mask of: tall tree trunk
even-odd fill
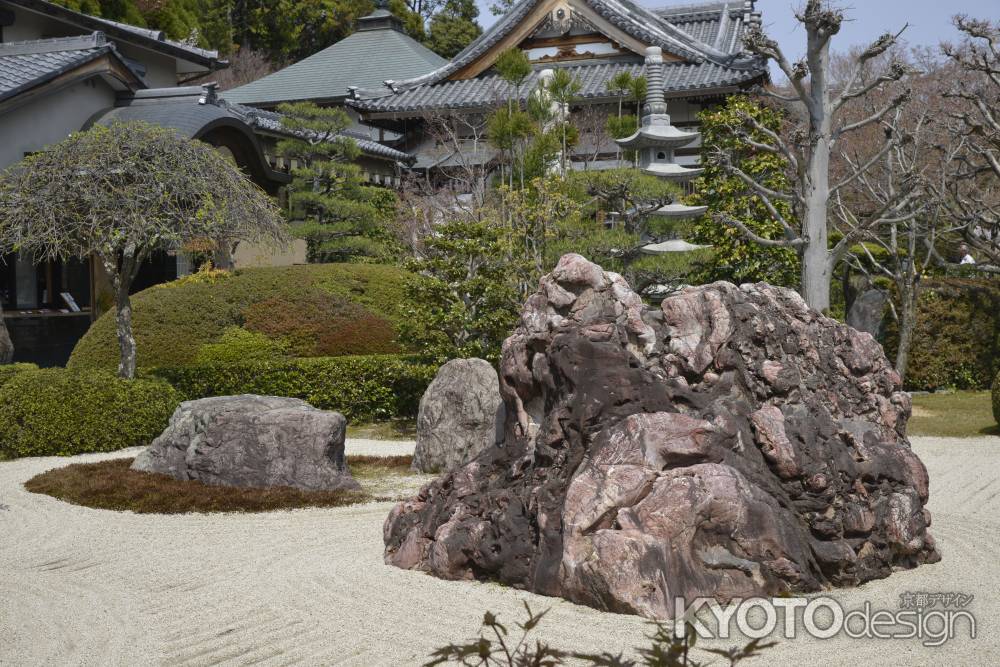
[[[908,368],[908,359],[912,343],[915,326],[917,303],[917,286],[908,280],[901,296],[901,307],[899,317],[899,339],[895,363],[895,368],[901,379],[905,380]]]
[[[120,359],[118,371],[119,376],[126,379],[134,379],[136,370],[136,342],[133,334],[132,321],[132,311],[129,293],[129,285],[125,281],[118,279],[115,286],[116,298],[116,328],[120,351]]]
[[[119,377],[126,379],[134,379],[137,365],[136,343],[133,332],[132,317],[132,310],[129,292],[139,262],[133,254],[124,253],[120,260],[105,257],[101,258],[106,270],[112,281],[112,285],[115,293],[115,310],[116,330],[120,354],[118,373]]]
[[[808,52],[812,106],[809,111],[811,135],[807,169],[808,182],[805,194],[803,230],[806,242],[801,255],[801,294],[810,307],[820,312],[828,312],[830,305],[830,282],[835,265],[829,253],[827,218],[830,191],[829,178],[832,126],[831,105],[826,77],[829,70],[829,45],[818,35],[810,30]]]

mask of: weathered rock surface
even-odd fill
[[[868,289],[856,297],[846,315],[847,324],[860,331],[869,333],[876,337],[880,336],[886,310],[889,300],[885,291],[877,289]]]
[[[665,618],[672,613],[674,597],[713,596],[721,600],[852,585],[939,558],[929,527],[927,472],[904,438],[911,402],[874,338],[811,311],[795,292],[762,284],[735,286],[724,282],[685,290],[648,309],[621,278],[575,255],[566,255],[525,304],[518,328],[503,346],[500,383],[507,410],[504,441],[465,466],[443,476],[392,510],[384,525],[385,562],[448,579],[489,579],[609,610]]]
[[[468,463],[483,451],[503,439],[504,407],[500,396],[498,375],[490,363],[482,359],[457,359],[448,362],[441,367],[421,399],[417,422],[416,444],[412,468],[421,472],[448,471]]]
[[[197,480],[207,484],[259,488],[282,486],[310,490],[359,489],[360,485],[352,478],[345,463],[344,446],[346,420],[340,413],[320,410],[299,399],[249,395],[208,398],[184,402],[177,408],[164,432],[154,440],[150,447],[136,457],[131,469],[169,475],[180,480]]]

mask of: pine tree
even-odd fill
[[[359,166],[352,162],[360,153],[356,142],[342,133],[352,124],[346,112],[338,108],[322,108],[310,102],[280,105],[279,111],[285,115],[283,126],[297,136],[280,141],[277,146],[278,153],[298,165],[292,170],[293,180],[289,187],[289,209],[293,232],[308,242],[309,259],[313,262],[378,261],[393,255],[394,243],[388,224],[395,210],[396,201],[394,193],[385,189],[366,185]]]

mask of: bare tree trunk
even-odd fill
[[[111,278],[115,296],[115,310],[116,330],[120,354],[118,373],[119,377],[132,380],[135,376],[137,363],[136,343],[133,332],[132,317],[132,310],[129,292],[134,275],[139,263],[134,255],[125,252],[119,262],[115,258],[100,257],[108,274]]]
[[[227,241],[219,240],[216,245],[216,249],[213,252],[213,268],[220,270],[232,271],[234,267],[234,247]]]
[[[801,290],[802,296],[810,307],[820,312],[828,312],[830,305],[830,282],[836,263],[830,255],[828,245],[828,223],[827,218],[830,193],[829,176],[832,124],[828,82],[826,78],[829,71],[829,41],[815,31],[809,30],[807,56],[811,78],[809,82],[809,92],[812,102],[810,113],[810,148],[807,164],[807,182],[804,196],[803,233],[806,243],[802,249]]]
[[[907,281],[909,283],[904,289],[906,293],[901,295],[901,310],[899,318],[899,339],[895,363],[895,368],[901,379],[905,380],[908,367],[908,359],[912,343],[915,326],[917,303],[917,290],[916,285]]]
[[[119,376],[126,379],[134,379],[136,370],[136,342],[133,334],[132,321],[132,311],[129,293],[129,286],[119,279],[115,281],[116,303],[116,328],[120,351],[120,360],[118,370]]]
[[[4,320],[2,306],[0,306],[0,364],[8,364],[13,361],[14,347]]]

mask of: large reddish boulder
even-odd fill
[[[670,616],[676,597],[721,599],[811,591],[830,585],[849,586],[940,558],[928,531],[928,475],[904,436],[911,403],[874,338],[810,310],[795,292],[762,284],[738,286],[722,283],[685,289],[654,308],[647,307],[622,279],[577,255],[566,255],[525,304],[519,327],[502,347],[501,390],[508,411],[503,442],[423,488],[416,498],[396,505],[384,524],[385,562],[449,579],[488,579],[609,610],[662,618]]]

